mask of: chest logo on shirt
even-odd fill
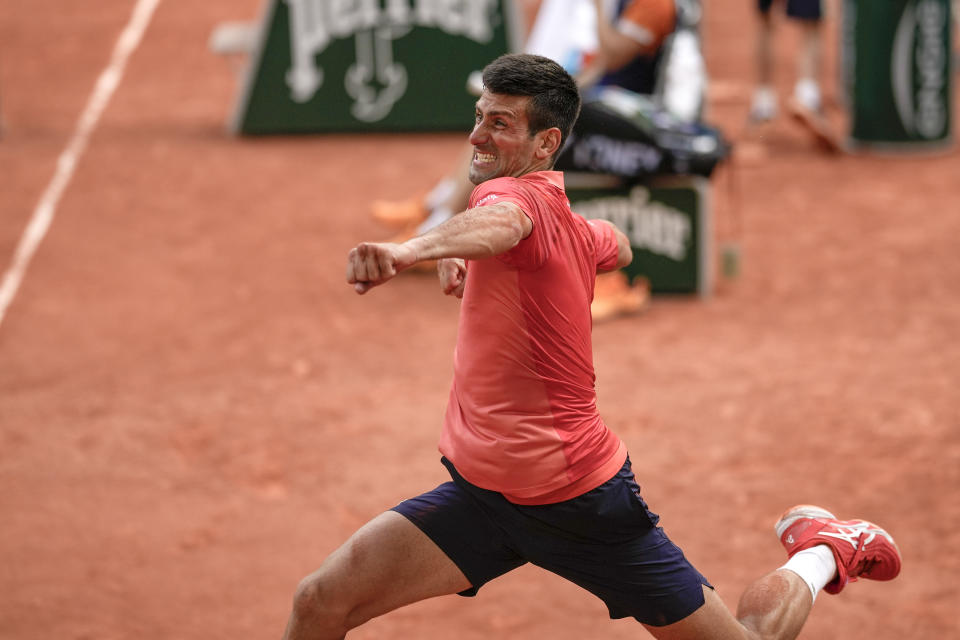
[[[497,0],[475,0],[456,2],[445,0],[284,0],[290,11],[291,68],[287,71],[286,80],[293,102],[304,103],[310,101],[325,82],[324,73],[317,63],[317,58],[333,40],[355,37],[356,61],[348,68],[344,81],[346,91],[353,100],[351,114],[359,121],[374,122],[384,119],[407,90],[408,73],[405,66],[394,59],[394,41],[404,37],[415,27],[436,28],[449,35],[462,36],[479,43],[489,43],[494,37],[493,17],[496,13]]]
[[[477,207],[481,206],[500,197],[498,194],[489,194],[478,201],[475,205]]]

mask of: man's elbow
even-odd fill
[[[628,237],[615,224],[607,222],[613,228],[616,239],[618,248],[617,264],[617,268],[621,268],[630,264],[633,259],[633,251]]]
[[[631,246],[626,242],[620,242],[618,249],[618,254],[617,269],[628,266],[633,261],[633,254]]]

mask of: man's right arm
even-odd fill
[[[362,243],[348,253],[347,280],[361,294],[390,280],[401,271],[421,261],[449,258],[480,259],[492,257],[510,250],[531,233],[534,224],[519,206],[511,202],[503,202],[470,209],[453,217],[428,231],[401,244],[389,243]]]
[[[418,261],[447,258],[480,259],[492,257],[510,250],[531,233],[534,224],[515,202],[503,202],[470,209],[451,218],[421,235],[408,240],[405,244],[415,252]]]

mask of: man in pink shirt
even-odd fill
[[[439,449],[472,484],[500,492],[515,504],[543,504],[567,500],[592,489],[614,475],[626,461],[626,451],[621,441],[604,425],[596,408],[589,304],[597,270],[611,270],[630,257],[630,249],[621,233],[603,222],[589,222],[569,211],[560,172],[539,171],[517,178],[505,177],[484,182],[473,193],[471,205],[518,207],[536,230],[508,251],[492,258],[469,262],[469,285],[464,288],[455,359],[454,378]]]
[[[484,90],[477,103],[470,177],[476,185],[468,210],[405,243],[361,243],[348,255],[347,280],[361,295],[421,260],[437,260],[442,291],[463,298],[451,394],[439,444],[452,481],[404,502],[367,523],[299,585],[285,636],[288,640],[343,638],[350,629],[396,608],[434,596],[456,593],[472,597],[484,583],[530,561],[596,594],[607,605],[611,618],[634,617],[659,639],[714,638],[722,639],[793,638],[800,631],[819,589],[834,593],[858,577],[889,581],[899,573],[900,555],[888,533],[864,520],[840,521],[823,509],[806,505],[787,510],[775,527],[790,557],[785,566],[760,578],[744,592],[735,618],[703,577],[667,537],[642,498],[622,442],[605,425],[597,412],[592,359],[590,306],[595,273],[624,266],[632,259],[629,243],[621,232],[605,222],[588,222],[570,211],[560,174],[550,169],[578,114],[580,99],[575,82],[560,66],[544,57],[523,54],[501,56],[483,71]]]

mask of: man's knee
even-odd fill
[[[365,622],[369,615],[366,605],[376,595],[370,590],[371,582],[370,575],[376,563],[372,559],[376,552],[376,546],[366,527],[360,529],[326,559],[317,570],[301,580],[294,593],[293,614],[297,620],[323,630],[332,637],[337,637]]]
[[[324,577],[322,573],[317,572],[302,579],[295,590],[293,601],[293,617],[301,623],[314,629],[324,629],[331,631],[331,637],[343,636],[351,627],[349,621],[351,606],[333,586]]]

